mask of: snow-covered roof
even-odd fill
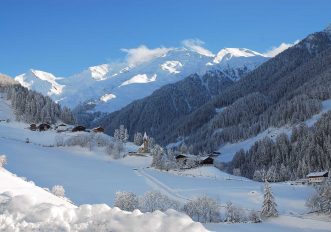
[[[199,157],[199,161],[200,159],[201,161],[206,159],[210,157],[208,156],[203,156]]]
[[[313,172],[308,174],[307,177],[321,177],[329,173],[327,172],[329,171],[324,171],[320,172]]]

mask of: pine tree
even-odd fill
[[[120,141],[121,140],[120,136],[120,132],[119,129],[115,129],[114,134],[114,138],[116,141]]]
[[[134,138],[134,143],[135,145],[140,146],[143,142],[143,136],[140,132],[136,132],[138,133],[135,133]]]
[[[267,180],[265,180],[264,193],[264,198],[263,205],[261,213],[261,217],[265,218],[272,217],[276,217],[278,216],[278,212],[276,208],[277,206],[270,186]]]

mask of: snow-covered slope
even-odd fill
[[[105,64],[91,67],[81,72],[66,78],[59,78],[49,73],[33,70],[31,70],[14,78],[26,87],[48,95],[62,104],[73,108],[81,103],[85,103],[96,105],[94,111],[112,112],[120,109],[135,100],[140,99],[149,95],[154,91],[165,85],[179,81],[191,74],[195,73],[202,74],[209,70],[222,70],[231,80],[237,80],[248,72],[254,69],[259,65],[268,59],[268,57],[248,49],[229,48],[221,50],[216,56],[204,55],[186,48],[167,49],[167,51],[146,61],[133,64],[128,62],[112,64]]]
[[[17,177],[17,176],[2,168],[0,168],[0,194],[6,193],[6,195],[13,197],[17,196],[24,195],[30,198],[32,202],[36,204],[45,203],[49,203],[55,205],[63,205],[70,208],[74,208],[74,205],[62,198],[56,196],[42,188],[35,185],[32,181],[28,182],[23,178]]]
[[[138,210],[131,212],[122,211],[118,208],[111,208],[105,204],[93,205],[84,205],[77,207],[66,201],[35,185],[31,182],[27,182],[2,168],[0,168],[0,230],[3,231],[145,231],[192,231],[199,232],[208,231],[199,223],[194,222],[188,216],[173,210],[169,210],[163,213],[159,211],[151,213],[142,213]]]
[[[35,90],[45,95],[50,95],[48,96],[56,95],[60,95],[62,92],[64,86],[58,83],[61,79],[62,78],[55,77],[53,74],[41,71],[30,69],[28,72],[15,77],[15,80],[19,82],[22,86],[26,87],[26,88]]]

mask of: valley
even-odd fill
[[[0,46],[0,232],[267,232],[331,232],[331,1],[313,2],[309,0],[291,1],[199,0],[135,1],[95,0],[91,1],[51,0],[10,1],[2,0],[0,4],[1,39]]]
[[[227,174],[211,166],[205,166],[186,170],[160,171],[151,167],[152,157],[127,156],[118,160],[114,160],[102,150],[97,148],[91,151],[87,148],[75,147],[54,147],[55,138],[58,133],[53,130],[41,132],[28,130],[29,124],[15,122],[11,110],[3,99],[1,105],[2,112],[1,117],[11,119],[9,123],[4,122],[0,123],[0,141],[1,153],[6,154],[8,163],[5,167],[9,171],[23,177],[41,187],[50,189],[55,185],[62,185],[66,191],[66,195],[75,205],[107,203],[111,207],[114,203],[114,196],[117,191],[129,191],[142,196],[146,191],[156,190],[183,204],[200,195],[207,195],[219,200],[223,206],[230,201],[245,210],[261,210],[263,184],[244,178]],[[318,217],[311,219],[305,204],[306,198],[314,191],[310,186],[294,185],[285,182],[272,184],[273,189],[281,217],[267,222],[261,225],[247,224],[247,228],[256,231],[263,231],[267,225],[274,225],[276,231],[281,228],[290,231],[298,231],[303,228],[309,229],[315,222],[319,222],[319,228],[313,231],[327,231],[328,224]],[[224,228],[235,231],[240,228],[240,224],[231,226],[223,223],[217,224],[206,223],[204,227],[221,232]],[[22,194],[22,191],[16,192],[15,185],[1,186],[0,191],[9,191],[15,194]],[[125,146],[125,151],[136,150],[137,145],[129,143]],[[62,132],[61,136],[72,136],[70,132]],[[26,144],[26,137],[30,142]],[[50,202],[46,199],[41,201]]]

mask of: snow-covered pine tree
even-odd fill
[[[152,149],[151,153],[153,158],[152,161],[152,165],[151,163],[152,167],[154,167],[160,169],[163,167],[163,158],[162,160],[163,154],[163,148],[161,146],[157,145],[154,145],[156,146]]]
[[[129,136],[127,128],[125,128],[124,131],[123,142],[126,143],[128,141],[129,137]]]
[[[276,208],[277,206],[270,186],[267,180],[265,180],[264,193],[264,198],[263,205],[261,213],[261,217],[264,218],[272,217],[276,217],[278,216],[278,212]]]
[[[134,134],[134,144],[138,146],[142,145],[143,141],[143,135],[139,132],[138,132]]]
[[[114,134],[114,139],[118,141],[120,141],[121,137],[120,139],[120,130],[119,129],[115,129]]]

